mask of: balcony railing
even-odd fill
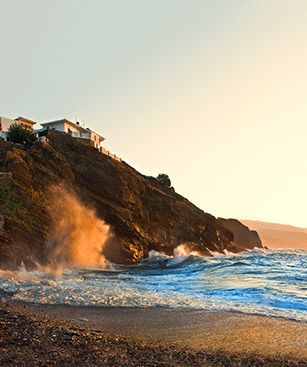
[[[91,136],[90,133],[82,132],[69,132],[70,135],[75,138],[82,139],[91,140]],[[121,162],[122,161],[121,158],[107,150],[107,149],[103,147],[99,147],[98,150],[102,153],[113,159]]]
[[[107,150],[106,148],[102,147],[99,148],[100,152],[114,159],[115,160],[120,161],[121,163],[122,159],[121,158]]]

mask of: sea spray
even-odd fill
[[[106,261],[102,253],[104,245],[110,236],[110,227],[102,220],[98,218],[94,210],[84,205],[77,195],[62,185],[52,187],[49,191],[48,207],[52,222],[51,229],[48,240],[47,246],[49,253],[49,264],[45,269],[56,275],[60,274],[63,268],[100,268],[104,266]]]
[[[173,250],[174,256],[175,257],[181,257],[189,255],[196,256],[201,256],[203,255],[199,252],[191,249],[187,244],[183,243],[179,245]]]
[[[13,299],[46,304],[61,304],[86,306],[143,307],[165,307],[169,308],[220,311],[237,311],[246,313],[289,318],[307,322],[307,272],[306,268],[307,252],[296,250],[253,250],[231,255],[221,254],[214,256],[194,256],[190,254],[180,257],[169,256],[154,252],[150,252],[150,257],[135,265],[126,266],[113,264],[102,269],[64,269],[61,278],[53,279],[45,272],[39,271],[17,274],[4,274],[0,279],[0,291]]]

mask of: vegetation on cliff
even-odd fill
[[[9,138],[12,142],[22,144],[28,145],[32,145],[36,140],[36,138],[32,131],[28,129],[22,125],[16,122],[10,126],[8,131],[9,135]]]
[[[167,187],[171,187],[171,181],[168,175],[163,173],[160,173],[157,177],[158,182]]]

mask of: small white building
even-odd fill
[[[8,131],[11,125],[17,123],[30,130],[32,130],[34,125],[36,124],[36,122],[21,116],[20,116],[15,119],[11,119],[4,117],[0,117],[0,138],[7,140],[8,136]]]
[[[3,117],[0,117],[0,138],[7,140],[8,130],[11,125],[16,122],[14,120]]]
[[[49,122],[40,124],[45,128],[62,132],[68,133],[73,137],[82,140],[87,143],[93,146],[101,151],[103,147],[102,148],[102,143],[105,139],[105,138],[88,128],[82,127],[79,122],[74,123],[66,119],[59,120]]]

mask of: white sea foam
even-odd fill
[[[62,277],[57,279],[42,271],[26,272],[24,268],[17,272],[0,272],[0,289],[15,299],[33,302],[55,304],[137,307],[161,307],[235,311],[284,317],[307,321],[307,272],[306,267],[307,251],[248,251],[238,254],[225,254],[209,257],[194,256],[191,252],[184,252],[181,247],[176,258],[154,252],[150,252],[150,257],[139,265],[126,267],[113,265],[106,269],[67,269],[63,271]]]
[[[187,245],[183,243],[183,244],[178,245],[174,250],[174,257],[182,257],[190,255],[197,257],[202,255],[200,252],[191,250],[188,245]]]

